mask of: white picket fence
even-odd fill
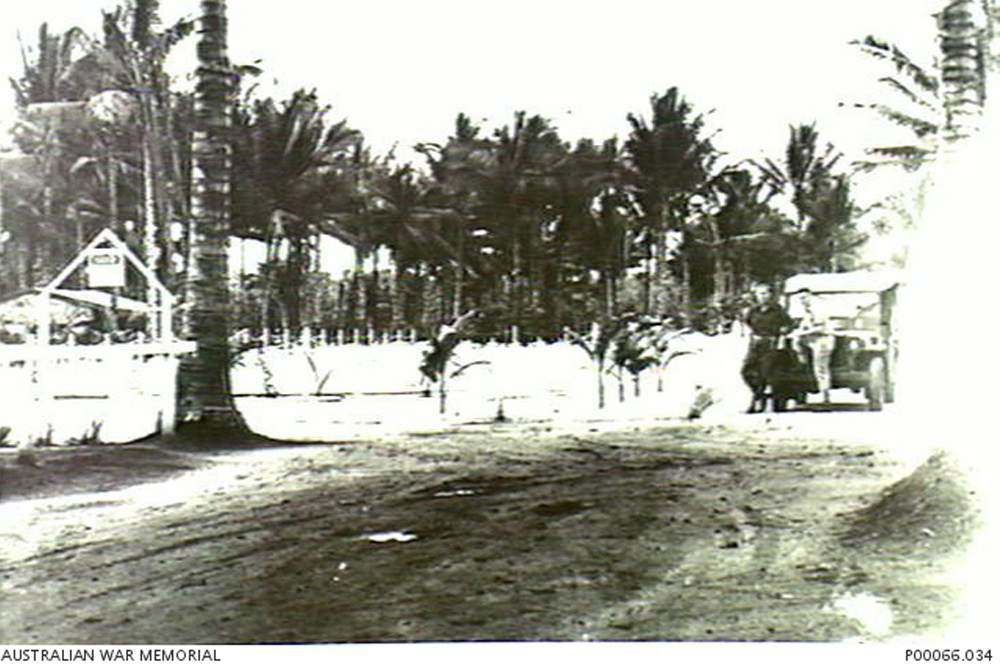
[[[514,344],[465,342],[456,350],[453,367],[470,366],[450,381],[447,415],[439,415],[436,396],[423,396],[428,386],[418,369],[429,343],[404,336],[375,337],[364,345],[310,334],[239,352],[232,370],[232,386],[238,407],[253,430],[274,438],[329,440],[377,430],[494,419],[501,410],[512,420],[597,417],[596,368],[582,349],[568,342]],[[0,433],[6,433],[3,444],[99,442],[130,442],[169,428],[175,419],[177,356],[193,350],[193,343],[132,343],[71,346],[0,345]],[[711,384],[734,409],[744,409],[746,396],[737,371],[746,341],[732,336],[711,339],[698,335],[684,341],[694,354],[676,359],[667,369],[652,369],[642,375],[642,399],[634,398],[632,384],[626,380],[624,401],[618,401],[618,381],[609,374],[605,378],[607,408],[599,413],[626,417],[684,415],[696,385]]]
[[[421,336],[416,329],[396,330],[389,331],[370,329],[327,329],[304,327],[299,331],[288,329],[274,329],[264,332],[242,329],[233,333],[232,342],[238,347],[279,347],[283,348],[355,345],[382,345],[392,343],[415,343],[426,340],[426,336]],[[514,326],[505,331],[504,336],[495,338],[489,342],[498,344],[507,343],[516,340],[522,343],[541,342],[534,339],[522,336],[519,332],[518,327]]]
[[[416,330],[379,332],[369,329],[316,329],[305,327],[296,332],[289,329],[273,329],[263,333],[243,329],[235,332],[232,339],[240,347],[261,346],[290,348],[293,347],[309,347],[356,344],[381,344],[393,342],[415,342],[419,339]]]
[[[512,344],[466,342],[457,347],[451,368],[469,367],[448,382],[447,414],[439,414],[438,398],[418,370],[429,343],[400,341],[374,344],[312,345],[293,340],[288,346],[274,345],[244,350],[231,373],[236,403],[251,429],[274,438],[323,441],[452,424],[492,421],[502,411],[506,418],[517,421],[543,421],[567,419],[670,417],[686,415],[699,385],[713,387],[725,411],[745,410],[748,396],[738,373],[746,342],[737,336],[710,338],[695,334],[678,343],[693,353],[674,360],[667,369],[651,369],[641,375],[641,397],[636,398],[630,377],[624,378],[624,400],[619,400],[618,380],[612,373],[604,374],[606,408],[598,411],[596,367],[583,349],[568,342]]]
[[[183,342],[85,345],[0,345],[0,432],[6,445],[28,445],[40,443],[63,444],[98,441],[111,443],[133,441],[173,427],[176,411],[176,376],[180,354],[193,351],[193,343]]]

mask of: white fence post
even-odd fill
[[[25,444],[32,446],[38,442],[44,443],[52,429],[50,418],[54,413],[53,407],[54,399],[49,383],[52,361],[46,358],[46,353],[49,349],[48,345],[34,346],[34,358],[31,362],[32,372],[31,377],[34,391],[35,415],[41,419],[41,430],[32,435],[33,440]]]
[[[176,408],[177,396],[177,387],[176,376],[179,366],[179,359],[176,355],[166,354],[161,358],[153,357],[159,361],[161,369],[159,375],[159,391],[160,405],[159,409],[160,419],[160,433],[165,436],[171,436],[175,433],[177,416]]]

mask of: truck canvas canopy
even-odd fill
[[[902,282],[899,271],[889,270],[881,271],[859,271],[840,273],[799,274],[791,277],[786,281],[784,292],[789,295],[804,290],[808,290],[815,293],[852,293],[866,292],[879,293],[893,288]]]

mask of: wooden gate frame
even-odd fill
[[[109,247],[122,253],[127,263],[132,265],[147,281],[150,332],[152,340],[159,343],[170,343],[174,341],[172,317],[175,298],[156,276],[154,272],[142,261],[130,249],[110,228],[105,228],[95,236],[57,276],[41,289],[38,310],[36,317],[37,345],[49,345],[51,330],[50,307],[51,299],[54,293],[66,279],[82,266],[93,251],[105,247]]]
[[[59,291],[61,296],[71,290],[60,290],[60,286],[86,261],[92,251],[109,247],[121,252],[127,263],[132,265],[147,281],[147,304],[149,315],[148,323],[151,343],[141,343],[127,352],[133,356],[143,357],[164,356],[170,361],[163,379],[165,387],[169,384],[169,391],[162,392],[160,410],[160,432],[165,435],[173,434],[176,423],[176,373],[180,355],[193,352],[195,348],[195,342],[175,340],[172,321],[175,298],[156,276],[154,272],[109,228],[104,228],[62,270],[53,280],[40,289],[36,317],[36,334],[34,360],[37,382],[37,397],[40,402],[47,402],[51,397],[44,380],[44,366],[52,356],[51,343],[51,299]],[[43,408],[43,415],[48,412]]]

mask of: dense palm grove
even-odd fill
[[[267,261],[241,280],[231,299],[232,325],[246,329],[306,327],[430,333],[437,325],[473,308],[484,314],[479,322],[483,335],[549,337],[627,312],[713,331],[733,320],[749,287],[800,272],[856,269],[865,239],[855,226],[859,211],[850,191],[858,166],[847,164],[811,123],[790,128],[786,153],[763,162],[734,162],[716,148],[702,112],[675,87],[653,96],[648,108],[629,114],[627,137],[566,142],[548,119],[519,110],[501,127],[487,128],[458,113],[452,135],[415,146],[425,162],[415,165],[372,154],[361,131],[331,119],[331,109],[312,92],[301,89],[286,100],[255,97],[256,67],[226,65],[231,111],[226,129],[232,164],[229,235],[264,242]],[[151,264],[176,293],[189,293],[193,271],[192,148],[196,125],[194,95],[173,91],[163,66],[168,54],[195,29],[192,20],[161,26],[155,1],[135,0],[103,16],[104,34],[93,38],[76,29],[55,35],[42,25],[36,43],[25,47],[24,74],[12,82],[21,114],[13,136],[18,156],[6,158],[2,186],[0,296],[46,282],[97,230],[110,225]],[[901,75],[891,83],[913,99],[921,92],[933,100],[922,106],[940,115],[937,81],[889,45],[870,38],[858,46],[894,63]],[[927,141],[945,124],[882,108],[885,115],[912,128],[921,145],[886,148],[872,157],[918,164],[932,151]],[[342,276],[322,273],[319,236],[328,234],[354,247],[358,270]]]
[[[231,68],[241,87],[232,115],[232,235],[266,242],[267,262],[245,280],[236,304],[238,325],[426,330],[472,307],[484,310],[498,332],[515,325],[528,335],[551,336],[604,315],[630,310],[710,325],[730,311],[748,285],[800,271],[848,268],[861,239],[854,231],[849,179],[811,125],[792,128],[786,157],[768,165],[728,164],[707,135],[703,116],[674,87],[653,98],[649,112],[630,115],[631,133],[624,139],[565,141],[547,119],[518,111],[508,125],[488,130],[459,113],[451,137],[417,146],[427,163],[415,166],[372,155],[360,131],[329,119],[329,111],[312,91],[298,91],[286,100],[253,98],[253,67]],[[152,3],[136,2],[104,15],[104,35],[96,40],[75,29],[55,35],[42,25],[36,45],[26,50],[24,75],[12,82],[22,114],[13,138],[22,156],[6,170],[3,188],[4,259],[0,287],[4,295],[45,282],[100,228],[112,226],[177,290],[182,290],[190,256],[192,96],[173,92],[162,67],[168,51],[192,31],[192,22],[159,27]],[[328,276],[318,271],[318,235],[328,233],[353,245],[362,261],[388,248],[393,262],[348,276]],[[779,214],[778,197],[794,202],[795,217]]]

